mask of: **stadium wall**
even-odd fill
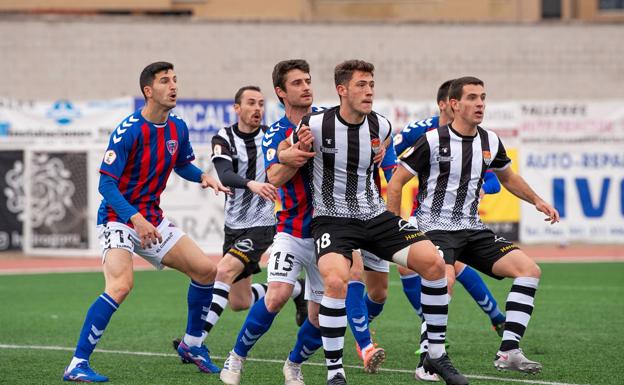
[[[97,99],[139,95],[138,74],[149,61],[166,60],[173,62],[180,76],[180,95],[189,98],[231,99],[238,86],[257,83],[272,98],[270,73],[276,61],[287,58],[304,58],[310,61],[317,99],[337,100],[333,83],[333,68],[340,61],[352,58],[367,59],[376,65],[377,97],[391,100],[432,100],[439,84],[449,78],[470,74],[485,80],[489,100],[527,99],[540,100],[574,99],[581,100],[624,98],[624,89],[616,81],[624,71],[624,29],[620,25],[554,24],[519,25],[407,24],[353,24],[337,23],[323,24],[204,22],[181,18],[101,17],[3,17],[0,21],[0,49],[3,53],[0,69],[5,77],[2,95],[18,99]]]

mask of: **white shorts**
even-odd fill
[[[377,272],[388,273],[390,264],[389,262],[376,256],[376,255],[366,250],[362,249],[360,251],[361,253],[364,267],[370,270]]]
[[[117,222],[109,222],[104,225],[97,225],[97,231],[98,237],[102,251],[102,263],[104,263],[107,251],[111,249],[122,249],[127,250],[131,253],[135,253],[143,258],[159,270],[163,269],[162,259],[185,233],[181,230],[173,225],[168,219],[164,218],[157,228],[162,237],[163,242],[155,245],[151,245],[146,248],[142,248],[138,235],[134,229],[124,224]]]
[[[314,238],[298,238],[283,232],[278,232],[275,237],[267,267],[268,275],[268,282],[282,282],[294,285],[302,269],[305,269],[306,276],[305,299],[320,303],[324,293],[324,285],[318,267],[316,259],[314,242]]]

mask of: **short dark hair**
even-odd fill
[[[454,80],[455,79],[450,79],[441,84],[438,90],[437,95],[437,102],[445,101],[448,98],[449,94],[449,90],[451,85]]]
[[[476,77],[469,76],[463,77],[453,80],[450,86],[449,91],[449,99],[460,100],[463,94],[463,87],[466,85],[479,85],[484,86],[484,82]]]
[[[146,99],[146,96],[144,91],[144,87],[153,85],[154,80],[156,76],[159,72],[164,71],[173,70],[174,68],[173,64],[169,63],[170,62],[158,61],[150,64],[144,68],[140,75],[140,86],[141,92]]]
[[[252,85],[248,85],[248,86],[241,87],[236,93],[234,99],[234,104],[239,104],[241,103],[242,95],[245,91],[250,90],[261,92],[261,91],[260,87]]]
[[[290,59],[278,62],[275,66],[273,70],[272,75],[273,84],[274,88],[278,87],[285,91],[286,89],[285,82],[286,74],[292,70],[297,69],[305,73],[310,74],[310,67],[307,61],[300,59]],[[279,101],[283,104],[283,99],[278,96]]]
[[[374,64],[361,60],[354,59],[345,61],[339,64],[335,67],[334,76],[336,86],[341,85],[346,85],[351,79],[355,71],[359,71],[374,74]]]

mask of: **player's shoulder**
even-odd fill
[[[407,124],[403,130],[404,133],[408,133],[416,129],[418,131],[423,131],[421,130],[428,131],[439,127],[439,116],[433,116],[426,119],[424,119],[413,121]]]
[[[140,134],[142,125],[145,123],[145,119],[141,116],[140,110],[137,110],[120,121],[120,122],[111,134],[111,139],[114,144],[118,144],[123,141],[132,141]]]
[[[388,118],[387,118],[383,115],[375,111],[370,111],[372,112],[368,115],[375,117],[378,120],[380,124],[387,125],[385,126],[391,127],[391,124]]]
[[[177,126],[186,129],[188,129],[188,127],[186,123],[182,117],[172,112],[169,113],[169,119]]]

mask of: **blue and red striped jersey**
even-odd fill
[[[174,167],[179,167],[194,160],[194,153],[189,141],[189,133],[185,121],[171,113],[164,124],[155,124],[142,117],[141,110],[137,110],[121,122],[112,134],[100,168],[100,173],[108,175],[117,180],[119,190],[126,200],[151,223],[156,227],[163,219],[162,211],[159,206],[161,194],[165,188],[169,176]],[[105,224],[109,222],[123,222],[110,205],[103,199],[98,211],[98,217],[97,224]],[[130,222],[126,223],[131,226]]]
[[[309,165],[306,165],[298,170],[294,176],[279,189],[279,194],[282,208],[276,213],[277,221],[277,231],[287,233],[299,238],[312,238],[310,225],[312,218],[312,194]],[[265,166],[266,170],[279,162],[277,155],[277,151],[279,143],[290,136],[296,125],[289,121],[287,117],[283,116],[280,120],[271,125],[265,134],[262,146],[265,158]]]

